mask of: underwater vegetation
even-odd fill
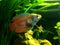
[[[51,0],[53,1],[47,0],[22,0],[24,1],[20,0],[0,0],[0,45],[60,45],[60,1],[58,0]]]

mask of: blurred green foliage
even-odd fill
[[[11,18],[14,18],[12,17],[14,15],[15,16],[16,14],[21,14],[21,13],[38,13],[39,12],[40,13],[41,12],[55,11],[60,9],[53,10],[52,8],[51,10],[47,10],[47,8],[58,5],[59,3],[55,4],[55,3],[49,3],[44,1],[44,0],[24,0],[22,1],[22,0],[0,0],[0,45],[10,45],[10,41],[12,37],[15,33],[9,31],[8,26],[11,20]],[[50,31],[46,31],[45,32],[41,34],[38,31],[36,31],[36,28],[34,33],[36,33],[36,38],[39,38],[39,35],[41,35],[41,38],[43,37],[43,38],[47,38],[45,37],[48,34],[49,35],[49,34],[52,34]],[[60,28],[59,25],[60,25],[60,23],[59,24],[57,24],[57,28],[59,27],[60,30]],[[48,17],[44,14],[45,16],[44,17]],[[15,12],[17,13],[15,14]],[[48,34],[48,32],[50,33]],[[60,36],[60,34],[58,34]],[[48,30],[48,27],[47,30]],[[59,31],[56,31],[59,32]],[[45,34],[45,36],[44,35]],[[45,4],[45,5],[44,5]],[[47,14],[48,15],[48,14]],[[51,16],[52,17],[52,16]],[[44,19],[45,20],[45,19]],[[40,23],[39,23],[40,24]],[[48,24],[49,24],[49,23]],[[53,33],[54,34],[54,33]],[[54,43],[54,42],[53,43]]]
[[[58,43],[59,41],[59,44],[58,45],[60,44],[60,22],[57,22],[56,26],[53,28],[56,28],[57,34],[58,34],[57,39],[59,39]]]
[[[56,30],[59,36],[60,36],[60,22],[57,22],[56,26],[54,28],[58,29]]]
[[[10,21],[10,17],[11,18],[13,14],[15,9],[17,8],[20,3],[21,0],[1,0],[0,3],[0,45],[9,45],[10,43],[11,38],[12,36],[12,32],[9,32],[8,26]]]

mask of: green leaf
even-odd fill
[[[60,26],[60,22],[57,22],[57,26]]]
[[[11,20],[10,20],[14,12],[14,10],[18,8],[18,4],[19,5],[21,0],[1,0],[0,3],[0,27],[1,25],[0,32],[0,45],[7,45],[9,41],[6,39],[10,39],[12,38],[8,38],[11,33],[10,34],[6,34],[10,32],[7,31],[9,31],[8,26]]]

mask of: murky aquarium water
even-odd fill
[[[60,0],[0,0],[0,45],[60,45]]]

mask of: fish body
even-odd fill
[[[19,33],[25,32],[33,27],[41,17],[41,15],[37,14],[24,13],[23,14],[19,14],[18,16],[13,17],[12,21],[9,25],[9,29],[12,31],[16,31],[14,32]]]

